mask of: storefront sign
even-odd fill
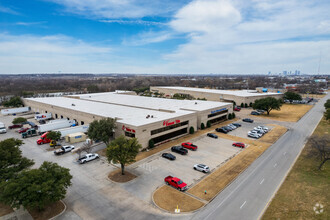
[[[226,108],[221,108],[223,109],[219,109],[217,110],[211,111],[211,115],[212,114],[226,110],[228,109]]]
[[[134,129],[130,129],[130,128],[125,126],[124,124],[122,127],[122,130],[126,130],[124,131],[135,133],[135,130]]]
[[[176,120],[172,122],[169,121],[171,120],[167,120],[163,122],[163,126],[168,126],[180,123],[180,120]]]

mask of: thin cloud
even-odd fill
[[[151,21],[139,20],[123,20],[113,19],[111,20],[100,20],[100,22],[107,23],[115,23],[127,25],[141,25],[152,26],[156,26],[165,25],[164,23],[160,22]]]
[[[5,13],[15,15],[20,15],[20,13],[8,7],[5,7],[0,5],[0,13]]]
[[[47,23],[46,21],[42,21],[38,22],[16,22],[15,25],[24,26],[28,26],[41,25]]]

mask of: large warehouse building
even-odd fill
[[[129,137],[136,137],[144,148],[148,146],[149,140],[153,140],[155,144],[160,144],[172,139],[188,134],[191,127],[195,130],[199,129],[202,123],[206,126],[208,122],[213,124],[227,119],[228,114],[232,112],[233,108],[232,104],[226,103],[206,101],[176,100],[137,96],[117,93],[96,93],[94,94],[89,94],[66,97],[38,98],[28,98],[24,99],[24,104],[31,107],[34,112],[43,112],[52,113],[54,118],[63,118],[74,119],[79,124],[85,124],[90,123],[94,120],[108,117],[117,119],[117,128],[115,132],[115,137],[122,135]]]
[[[172,87],[154,86],[150,87],[150,91],[154,92],[163,93],[167,96],[171,97],[175,94],[186,95],[192,96],[194,98],[200,98],[200,99],[204,98],[210,101],[234,102],[238,105],[247,103],[248,104],[255,102],[255,100],[267,97],[281,98],[283,95],[282,93],[260,92],[253,90],[227,90],[205,89],[201,88],[181,87]]]

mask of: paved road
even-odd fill
[[[292,165],[294,164],[295,160],[303,148],[307,139],[312,133],[318,124],[323,115],[324,107],[323,107],[325,100],[329,98],[329,94],[321,100],[299,121],[271,147],[231,184],[221,193],[203,210],[195,214],[192,219],[224,219],[228,220],[233,219],[239,219],[252,220],[260,218],[265,208],[280,185]]]

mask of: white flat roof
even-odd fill
[[[174,118],[191,114],[195,114],[189,111],[179,110],[172,113],[160,111],[130,107],[105,103],[95,102],[84,100],[71,98],[61,97],[48,97],[46,98],[25,98],[28,100],[51,105],[59,107],[78,111],[91,114],[96,115],[103,117],[118,118],[118,122],[135,126],[139,126],[162,121]],[[153,115],[153,119],[152,117],[146,118],[147,115]],[[122,96],[126,97],[129,95],[124,95]]]
[[[163,88],[179,90],[184,91],[189,91],[200,92],[217,94],[224,95],[231,95],[243,97],[259,96],[276,95],[283,94],[281,93],[270,93],[272,92],[258,93],[253,92],[250,90],[226,90],[208,89],[201,88],[185,87],[180,87],[162,86],[152,86],[155,88]]]
[[[181,100],[161,98],[152,97],[148,97],[133,95],[123,95],[110,92],[106,93],[99,93],[85,94],[73,95],[81,98],[79,99],[89,100],[108,103],[112,104],[123,105],[132,107],[136,107],[155,110],[167,110],[176,111],[180,110],[197,111],[203,111],[218,108],[222,108],[231,104],[232,103],[218,102],[213,101],[191,100]]]

